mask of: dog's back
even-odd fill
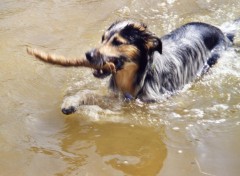
[[[139,98],[145,101],[153,101],[157,100],[161,98],[163,94],[170,93],[174,92],[180,89],[186,84],[194,80],[197,76],[201,74],[206,66],[212,66],[220,56],[221,51],[225,50],[227,46],[231,43],[220,29],[205,23],[193,22],[194,23],[189,23],[171,32],[170,34],[166,35],[161,38],[162,44],[162,54],[155,52],[152,56],[152,62],[146,74],[145,83],[143,86],[142,90],[139,94]]]
[[[225,37],[222,31],[218,28],[214,26],[204,23],[197,22],[194,22],[183,25],[182,27],[181,27],[173,31],[169,34],[162,37],[162,42],[166,41],[167,42],[172,42],[176,43],[176,45],[181,47],[182,42],[183,43],[190,42],[192,43],[192,40],[197,39],[197,42],[202,41],[205,46],[206,46],[208,50],[211,50],[217,46],[215,45],[225,44],[226,42]]]

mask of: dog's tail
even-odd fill
[[[235,38],[236,33],[240,31],[240,18],[233,21],[229,22],[227,22],[223,23],[220,27],[220,28],[229,40],[232,42],[234,41],[234,36]]]
[[[44,62],[56,65],[67,67],[85,67],[102,70],[109,71],[107,72],[114,73],[115,71],[115,66],[113,63],[109,62],[108,62],[102,66],[94,65],[88,62],[88,60],[84,58],[69,58],[62,56],[53,54],[49,54],[45,52],[35,49],[27,47],[27,53],[31,55]]]

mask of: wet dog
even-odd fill
[[[86,57],[90,64],[97,68],[101,68],[107,63],[112,63],[115,67],[113,72],[100,69],[96,69],[93,74],[96,78],[104,78],[110,76],[110,80],[109,87],[113,92],[120,93],[125,99],[132,100],[138,99],[144,102],[155,102],[161,100],[165,96],[173,93],[183,88],[183,86],[189,83],[204,73],[215,64],[223,51],[233,43],[234,31],[225,32],[214,26],[205,23],[195,22],[186,24],[168,34],[161,37],[156,36],[154,33],[150,32],[145,24],[138,22],[128,20],[126,21],[120,21],[113,24],[106,30],[102,37],[102,41],[100,46],[86,53]],[[77,110],[78,106],[89,103],[88,97],[80,93],[75,98],[71,97],[66,99],[61,107],[64,114],[70,114]],[[230,24],[239,25],[239,20]],[[96,96],[91,96],[93,100]]]

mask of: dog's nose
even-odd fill
[[[92,50],[85,53],[85,54],[88,61],[91,62],[93,60],[94,56],[94,50]]]

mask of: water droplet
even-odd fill
[[[182,150],[178,150],[178,153],[181,154],[184,152]]]
[[[178,127],[173,127],[172,129],[176,131],[180,130],[180,128]]]

